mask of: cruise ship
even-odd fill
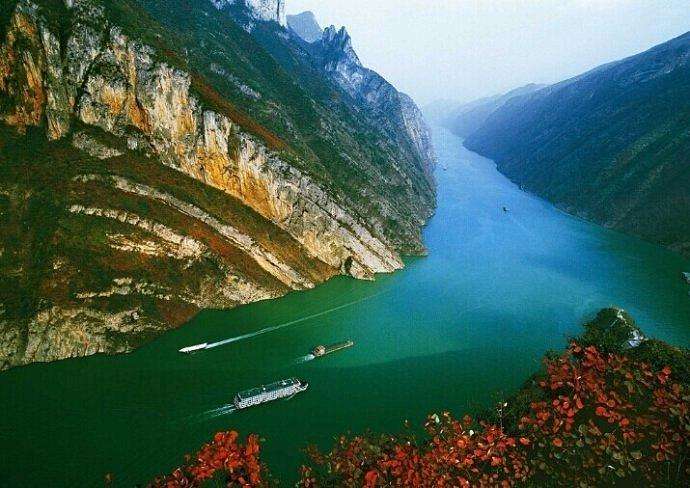
[[[234,404],[237,409],[242,409],[272,401],[285,398],[289,398],[308,389],[309,384],[294,378],[290,378],[259,387],[243,391],[237,393],[234,399]]]

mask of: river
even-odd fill
[[[488,405],[515,390],[538,367],[544,351],[563,348],[569,336],[580,333],[580,324],[603,307],[617,304],[631,312],[646,333],[678,345],[690,346],[690,296],[679,275],[689,263],[664,249],[568,216],[544,201],[523,192],[499,173],[492,162],[464,149],[461,140],[438,128],[434,137],[440,162],[438,171],[438,212],[424,231],[429,257],[408,259],[406,270],[367,283],[340,277],[312,290],[227,311],[205,311],[182,327],[129,355],[110,357],[101,356],[28,366],[0,374],[0,396],[3,406],[0,418],[0,469],[3,486],[101,486],[104,474],[113,472],[116,486],[133,486],[170,469],[219,430],[236,429],[243,434],[254,432],[265,438],[264,459],[282,479],[294,478],[303,456],[300,449],[313,442],[327,448],[337,433],[401,429],[405,419],[419,426],[427,413],[447,409],[459,415]],[[294,375],[310,382],[310,390],[292,399],[236,413],[226,407],[236,391]],[[353,339],[356,347],[313,361],[302,360],[314,345]],[[245,335],[249,338],[190,356],[176,352],[184,346]],[[252,337],[253,332],[281,324],[286,326]]]

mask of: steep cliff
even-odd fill
[[[400,92],[380,75],[374,71],[363,66],[352,45],[352,40],[345,27],[338,29],[333,25],[323,31],[320,37],[312,41],[305,39],[308,43],[305,48],[320,69],[324,70],[334,82],[350,96],[355,104],[359,104],[391,137],[395,138],[399,146],[411,145],[412,152],[423,162],[429,182],[433,185],[432,173],[435,160],[435,156],[428,127],[421,112],[413,100],[407,95]],[[295,30],[296,34],[304,39],[303,35]]]
[[[290,37],[284,27],[284,3],[276,0],[219,1],[89,0],[16,0],[0,9],[0,227],[0,368],[93,353],[127,351],[184,320],[201,307],[221,308],[279,296],[290,290],[306,289],[338,273],[364,278],[403,267],[399,252],[423,252],[420,229],[433,210],[435,191],[424,174],[424,162],[388,140],[388,134],[347,101],[325,103],[323,94],[338,92],[323,72],[291,73],[248,30],[282,43]],[[238,25],[237,12],[250,21]]]
[[[495,159],[500,170],[516,182],[553,202],[568,211],[611,227],[667,246],[686,255],[690,255],[690,134],[688,130],[690,117],[690,32],[635,56],[601,66],[577,77],[510,100],[492,114],[480,129],[466,140],[467,147]]]
[[[285,11],[285,0],[211,0],[215,7],[222,10],[227,7],[238,6],[242,9],[252,18],[261,21],[271,21],[279,23],[281,25],[287,25],[287,21]]]

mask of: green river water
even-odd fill
[[[335,435],[348,431],[399,431],[405,419],[420,425],[426,414],[446,408],[459,415],[485,406],[516,389],[537,368],[546,349],[562,349],[568,336],[580,333],[580,324],[604,306],[619,305],[632,313],[646,333],[678,345],[690,345],[690,296],[679,275],[689,263],[668,251],[563,214],[549,204],[523,192],[497,172],[492,162],[464,149],[460,140],[442,129],[434,132],[440,162],[438,172],[438,211],[424,232],[429,257],[408,259],[406,270],[367,283],[341,277],[309,291],[228,311],[205,311],[184,326],[129,355],[110,357],[101,356],[23,367],[0,374],[0,486],[102,486],[104,473],[114,473],[117,486],[134,486],[170,469],[219,430],[236,429],[243,434],[254,432],[265,438],[264,458],[278,477],[293,481],[303,456],[299,450],[311,442],[327,448]],[[225,408],[236,391],[293,376],[310,381],[310,390],[292,399],[237,412]],[[283,323],[283,328],[193,355],[178,354],[179,347],[240,336]],[[349,340],[355,341],[355,347],[311,362],[302,359],[314,345]]]

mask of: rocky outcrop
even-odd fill
[[[5,120],[23,130],[29,125],[38,125],[43,122],[43,99],[57,99],[55,93],[75,92],[79,83],[80,93],[72,99],[74,115],[82,122],[127,139],[130,147],[144,148],[168,165],[234,196],[292,234],[316,257],[338,268],[349,258],[354,261],[353,272],[357,277],[370,277],[377,272],[390,272],[403,266],[397,253],[369,233],[364,225],[342,208],[322,189],[306,175],[270,154],[265,145],[244,132],[225,115],[202,108],[201,102],[191,91],[191,75],[154,59],[154,50],[129,39],[117,26],[109,26],[102,18],[103,31],[81,36],[80,43],[68,41],[67,46],[77,50],[86,44],[88,52],[68,55],[66,67],[54,55],[60,45],[37,45],[37,63],[29,57],[23,62],[27,86],[35,86],[33,100],[22,100],[22,105],[37,107],[13,121],[10,115]],[[18,10],[14,24],[32,32],[42,30],[35,9]],[[47,74],[52,71],[75,73],[72,84],[51,80]],[[45,111],[49,127],[64,127],[53,121],[52,112]],[[88,9],[88,15],[104,15],[100,10]],[[59,137],[65,130],[50,131],[51,137]],[[84,147],[82,137],[76,136],[77,147]],[[15,75],[22,70],[14,66],[8,70]],[[96,43],[101,47],[95,54],[91,49]],[[79,60],[76,67],[68,63],[71,59]],[[92,63],[84,66],[83,59],[92,59]],[[98,40],[84,42],[84,37]],[[50,56],[58,65],[51,65]],[[138,130],[130,135],[131,128]]]
[[[648,340],[631,316],[622,309],[613,307],[600,310],[595,318],[584,325],[586,331],[582,338],[584,344],[594,344],[609,351],[616,351],[620,352],[638,347],[644,342]]]
[[[224,101],[183,61],[138,39],[111,19],[107,6],[97,0],[65,1],[64,11],[47,11],[40,1],[20,0],[8,23],[5,39],[0,41],[0,119],[12,132],[18,153],[6,157],[22,159],[21,149],[41,131],[50,144],[37,143],[38,172],[45,171],[53,188],[31,186],[33,180],[19,177],[0,183],[9,198],[9,211],[17,213],[16,235],[22,235],[22,216],[35,194],[51,202],[58,223],[40,269],[31,263],[32,248],[11,240],[12,228],[7,226],[7,242],[0,240],[2,270],[12,269],[0,281],[0,335],[0,368],[101,352],[127,352],[166,329],[178,325],[200,308],[223,308],[282,295],[290,290],[308,289],[338,273],[364,279],[403,268],[398,246],[405,244],[400,236],[392,237],[387,226],[399,210],[383,196],[375,196],[380,215],[366,216],[362,202],[370,188],[362,188],[359,194],[348,194],[327,178],[310,172],[304,157]],[[414,103],[406,99],[405,126],[419,152],[430,151]],[[284,22],[283,1],[247,0],[255,20]],[[211,71],[239,87],[249,103],[264,102],[264,95],[219,64]],[[409,184],[409,179],[390,180],[392,194]],[[409,215],[413,222],[424,222],[427,210],[421,215]],[[221,10],[237,2],[214,2]],[[54,171],[52,158],[59,158],[60,171]],[[66,21],[55,23],[52,14]],[[18,264],[23,254],[27,262]]]
[[[39,313],[28,322],[23,329],[8,326],[4,321],[0,320],[0,369],[33,362],[42,362],[101,353],[118,353],[130,351],[140,343],[139,337],[153,337],[168,328],[168,324],[146,320],[140,320],[138,309],[126,310],[113,314],[109,313],[101,313],[95,310],[82,307],[71,309],[55,307]]]
[[[333,25],[324,30],[319,42],[314,42],[312,51],[321,61],[323,67],[339,85],[355,99],[363,102],[373,110],[382,114],[384,119],[403,131],[419,157],[424,163],[427,176],[433,182],[433,171],[436,159],[431,140],[430,132],[421,111],[409,96],[400,92],[376,72],[363,66],[352,46],[351,38],[345,27],[338,29]]]
[[[277,22],[281,25],[287,25],[285,9],[285,0],[210,0],[219,10],[230,6],[237,5],[244,6],[253,18],[260,21],[272,21]]]

